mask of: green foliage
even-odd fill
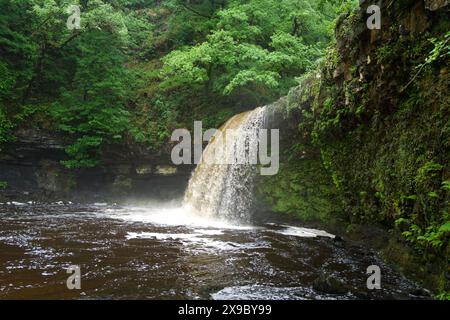
[[[449,238],[450,234],[450,220],[441,225],[430,225],[424,230],[418,225],[411,223],[411,219],[406,219],[402,221],[410,225],[409,226],[408,230],[403,232],[402,233],[406,240],[410,242],[423,248],[429,248],[437,251],[438,252],[444,247],[448,245]],[[448,220],[450,217],[448,214],[444,214],[444,218]],[[397,226],[400,224],[399,219],[395,221]],[[414,216],[411,218],[415,218]]]
[[[13,125],[9,119],[7,118],[5,113],[3,110],[2,106],[0,104],[0,149],[2,144],[11,140],[12,139],[11,132]]]
[[[125,58],[118,47],[120,44],[119,40],[101,32],[93,32],[85,36],[84,40],[79,47],[81,54],[77,61],[78,69],[74,76],[71,88],[61,90],[61,98],[54,103],[50,112],[55,119],[60,130],[70,135],[74,135],[79,137],[74,144],[66,149],[69,155],[79,161],[79,165],[94,165],[95,161],[87,161],[87,156],[95,154],[90,151],[98,151],[103,142],[112,142],[121,140],[130,126],[129,112],[126,108],[127,99],[130,95],[131,84],[133,80],[129,72],[123,66]],[[78,166],[71,162],[70,167]]]
[[[66,150],[67,153],[75,159],[72,160],[62,161],[62,164],[69,168],[89,167],[93,167],[98,163],[92,153],[98,152],[99,147],[102,143],[102,138],[100,137],[83,136],[83,137],[77,139],[75,143],[67,147]]]
[[[198,44],[173,51],[163,59],[164,65],[161,75],[164,79],[162,85],[165,89],[183,86],[199,91],[205,86],[219,96],[237,95],[243,90],[253,90],[260,97],[258,102],[264,103],[286,92],[294,83],[294,77],[303,73],[312,67],[329,40],[332,21],[328,16],[333,16],[335,10],[329,5],[324,5],[320,11],[318,2],[302,1],[288,1],[278,2],[270,0],[253,0],[245,3],[233,1],[225,8],[216,12],[216,26],[206,35],[205,40]]]
[[[441,300],[450,300],[450,291],[446,291],[448,292],[442,292],[436,295],[436,299]]]
[[[445,180],[447,181],[443,181],[442,184],[442,189],[447,190],[447,191],[450,190],[450,180]]]
[[[136,98],[136,93],[144,84],[145,73],[126,64],[137,61],[146,55],[151,48],[149,36],[153,27],[144,12],[128,9],[137,3],[130,1],[117,3],[98,0],[81,3],[81,28],[77,30],[69,30],[66,25],[68,16],[67,7],[74,2],[64,1],[37,0],[22,2],[8,0],[1,3],[0,49],[2,56],[0,63],[1,80],[0,87],[0,143],[11,139],[8,135],[13,126],[34,126],[46,129],[63,131],[68,145],[66,149],[72,160],[64,162],[68,167],[92,166],[96,164],[103,144],[125,141],[128,132],[134,130],[134,125],[130,122],[131,114],[129,107]]]
[[[415,68],[420,69],[427,65],[428,65],[436,61],[436,60],[445,58],[445,57],[450,55],[450,31],[444,35],[443,39],[431,38],[429,40],[433,45],[433,49],[431,50],[429,54],[426,58],[424,63]]]
[[[220,2],[205,0],[190,2],[182,0],[156,1],[141,1],[103,0],[81,1],[81,26],[77,31],[66,28],[67,9],[74,1],[33,0],[24,2],[9,0],[0,3],[0,139],[0,143],[11,141],[14,127],[30,126],[43,129],[61,131],[66,139],[69,160],[63,163],[69,167],[94,166],[100,158],[104,145],[116,143],[139,143],[156,152],[164,145],[175,127],[190,127],[194,120],[204,120],[209,125],[218,127],[231,114],[275,100],[295,84],[295,77],[312,68],[331,38],[334,20],[343,1],[293,1],[257,0]]]
[[[0,189],[6,189],[8,185],[9,184],[5,181],[0,181]]]

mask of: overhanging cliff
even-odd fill
[[[283,136],[283,149],[286,153],[282,161],[280,174],[264,180],[259,187],[260,193],[272,209],[297,215],[307,219],[342,220],[352,224],[378,224],[398,235],[400,240],[414,249],[414,258],[404,258],[397,252],[386,252],[408,272],[429,274],[428,285],[441,292],[449,291],[448,271],[450,228],[449,204],[450,176],[450,103],[448,94],[450,75],[448,67],[450,30],[448,1],[428,1],[407,0],[403,1],[378,1],[381,8],[381,30],[369,30],[366,25],[368,1],[363,1],[359,10],[338,20],[336,31],[336,43],[329,51],[320,68],[311,74],[285,98],[275,105],[284,111],[287,124]],[[423,261],[419,270],[407,270],[405,259]]]

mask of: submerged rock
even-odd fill
[[[320,292],[330,294],[339,294],[346,293],[347,291],[343,282],[339,279],[331,275],[327,274],[321,274],[313,283],[313,289]]]

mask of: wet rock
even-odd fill
[[[410,31],[413,36],[416,36],[422,34],[429,27],[430,23],[428,19],[424,7],[419,1],[415,6],[413,6],[410,13],[406,18],[403,24],[406,30]]]
[[[115,174],[120,175],[127,175],[129,174],[131,170],[131,166],[129,165],[116,165],[111,167],[111,171]]]
[[[324,293],[333,294],[339,294],[346,293],[347,291],[342,280],[341,280],[334,276],[327,274],[321,274],[313,283],[313,289],[320,292]]]
[[[369,292],[361,291],[356,291],[352,293],[356,296],[357,299],[362,300],[367,300],[371,299],[371,294]]]
[[[426,289],[420,288],[416,288],[409,293],[412,295],[418,297],[430,297],[430,291],[429,293]]]
[[[40,166],[35,172],[36,180],[39,189],[46,191],[64,193],[69,192],[73,186],[74,182],[72,177],[58,162],[49,160],[43,160],[39,162]]]
[[[62,151],[64,150],[64,146],[59,137],[55,134],[47,132],[42,130],[25,128],[17,129],[14,134],[16,138],[16,147],[14,151],[17,153],[34,152],[39,151],[43,151],[48,153],[55,150]]]
[[[132,179],[129,177],[122,175],[117,175],[113,183],[111,188],[112,192],[117,193],[124,194],[129,192],[132,188]]]
[[[201,287],[200,289],[200,293],[201,295],[206,297],[211,298],[211,294],[218,292],[223,289],[224,289],[224,286],[222,285],[210,284],[211,285],[206,285]]]
[[[136,167],[135,170],[138,175],[147,175],[152,173],[152,166],[150,165],[140,165]]]
[[[160,166],[156,166],[155,174],[165,176],[175,175],[177,172],[177,167],[166,165],[158,165]]]

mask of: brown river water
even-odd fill
[[[0,204],[0,299],[404,299],[419,298],[413,294],[418,291],[415,284],[396,273],[379,259],[375,253],[365,248],[334,240],[332,235],[323,231],[273,223],[269,220],[253,225],[233,225],[224,221],[204,218],[190,214],[188,209],[175,202],[130,206],[98,203],[90,204],[55,203],[51,204],[19,203]],[[314,280],[327,273],[342,282],[340,293],[327,293],[315,289]],[[369,290],[366,286],[366,270],[369,265],[378,265],[381,269],[381,290]],[[65,284],[69,275],[65,270],[72,265],[79,266],[81,274],[81,290],[69,290]]]

